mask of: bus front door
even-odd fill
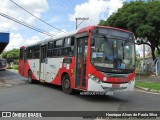
[[[41,72],[40,70],[40,80],[43,80],[44,82],[45,78],[45,73],[46,73],[45,69],[45,65],[47,61],[46,62],[46,58],[47,54],[46,56],[47,52],[47,46],[42,46],[41,49],[41,55],[40,68]]]
[[[87,46],[87,37],[83,38],[81,38],[77,39],[77,43],[76,44],[77,48],[76,51],[76,65],[75,63],[76,69],[76,73],[75,78],[76,78],[75,80],[76,88],[85,89],[86,87],[86,62]]]

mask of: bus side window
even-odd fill
[[[72,56],[73,55],[74,47],[73,48],[74,44],[74,38],[72,37],[68,37],[70,38],[66,38],[65,37],[64,42],[63,55],[67,55]]]
[[[55,41],[54,47],[57,48],[63,47],[63,39],[62,39]]]
[[[23,59],[23,53],[24,55],[23,50],[24,49],[20,49],[20,54],[19,59]]]
[[[24,53],[24,64],[26,61],[27,50],[25,48]]]

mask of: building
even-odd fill
[[[8,44],[9,42],[9,33],[4,33],[0,32],[0,54],[1,54]]]

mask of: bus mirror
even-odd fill
[[[91,38],[91,46],[94,46],[95,42],[95,38]]]

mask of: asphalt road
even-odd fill
[[[9,81],[6,83],[11,85],[9,86],[4,87],[0,87],[0,111],[159,111],[160,109],[160,94],[152,94],[143,92],[136,90],[133,92],[117,92],[113,94],[115,95],[109,96],[82,96],[77,93],[73,95],[69,95],[62,92],[61,87],[47,84],[29,84],[25,78],[19,76],[16,72],[6,70],[8,71],[0,71],[0,80],[4,80]],[[59,120],[64,119],[64,120],[67,118],[56,118],[56,120],[59,119]],[[69,118],[71,119],[75,120],[75,118]],[[53,120],[55,119],[51,118],[49,119]]]

